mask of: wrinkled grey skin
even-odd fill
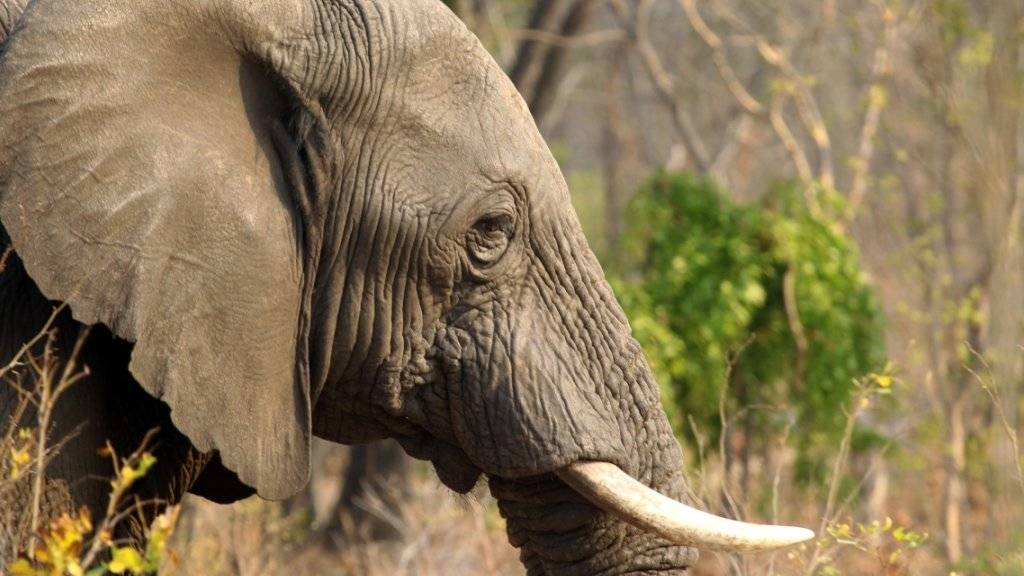
[[[0,44],[9,35],[17,18],[24,9],[26,0],[6,0],[0,4]]]
[[[81,326],[94,327],[83,357],[94,373],[65,403],[58,428],[82,427],[50,471],[79,501],[99,509],[103,491],[81,478],[105,469],[91,447],[109,436],[125,450],[152,426],[160,426],[158,466],[138,492],[175,501],[187,489],[226,502],[256,491],[267,498],[286,498],[307,482],[310,434],[346,444],[395,437],[412,456],[432,461],[443,483],[464,493],[486,474],[530,575],[684,573],[697,554],[644,533],[592,508],[550,473],[578,460],[608,460],[663,494],[682,498],[681,454],[660,405],[658,388],[577,222],[561,173],[512,84],[462,23],[435,0],[310,0],[171,2],[164,0],[35,0],[26,8],[0,53],[0,240],[18,253],[0,280],[0,363],[43,322],[54,301],[69,304],[58,323],[65,352]],[[18,3],[0,0],[0,30],[7,30]]]

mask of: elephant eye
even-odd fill
[[[484,216],[474,224],[467,237],[467,246],[469,254],[474,263],[480,266],[488,266],[498,261],[505,252],[514,231],[514,221],[512,216],[506,213]]]

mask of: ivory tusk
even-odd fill
[[[814,531],[799,527],[753,524],[728,519],[710,514],[680,503],[653,490],[630,476],[616,465],[605,462],[577,462],[557,471],[557,475],[572,488],[596,506],[635,526],[660,536],[673,543],[720,551],[756,551],[771,550],[797,544],[814,538]]]

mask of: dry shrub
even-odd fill
[[[119,457],[109,444],[102,448],[112,465],[108,506],[100,518],[94,518],[86,507],[75,508],[65,483],[48,478],[45,470],[68,438],[52,438],[52,419],[58,402],[70,388],[80,384],[89,374],[88,368],[79,364],[78,357],[89,331],[82,330],[70,354],[63,359],[56,349],[57,332],[53,326],[63,307],[57,307],[38,334],[23,345],[5,365],[0,367],[0,400],[8,402],[0,428],[3,434],[0,438],[0,575],[27,576],[131,574],[139,575],[157,570],[164,559],[166,541],[174,529],[179,513],[178,507],[170,507],[151,522],[138,523],[139,502],[129,496],[131,487],[156,462],[149,450],[154,430],[149,433],[135,452]],[[134,523],[142,540],[133,542],[118,539],[121,529]],[[6,251],[0,257],[0,273],[10,252]]]

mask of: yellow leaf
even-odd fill
[[[138,465],[137,474],[143,474],[156,463],[157,459],[149,452],[144,452],[141,457]]]
[[[84,576],[84,571],[78,561],[72,560],[68,565],[66,569],[68,573],[72,576]]]
[[[11,451],[12,456],[12,460],[15,464],[22,465],[27,464],[31,458],[29,453],[27,449],[23,448],[19,450],[12,448]]]
[[[828,141],[828,134],[824,127],[820,126],[815,126],[812,132],[815,142],[820,144]]]
[[[84,506],[80,508],[79,513],[78,521],[79,525],[84,532],[88,532],[92,530],[93,526],[91,522],[91,515],[88,509]]]
[[[868,98],[871,106],[881,107],[886,105],[888,101],[888,94],[884,86],[876,84],[870,87]]]
[[[34,550],[33,556],[35,559],[37,561],[45,564],[50,562],[51,557],[47,549],[42,547],[39,547]]]
[[[138,475],[136,471],[132,467],[126,465],[126,466],[122,467],[121,476],[129,481],[133,481]]]
[[[8,566],[10,576],[37,576],[41,573],[35,569],[26,559],[22,558],[13,563]]]
[[[130,547],[123,548],[115,548],[113,554],[112,560],[107,567],[110,572],[114,574],[123,574],[127,571],[133,574],[140,574],[143,570],[143,560],[138,551]]]

